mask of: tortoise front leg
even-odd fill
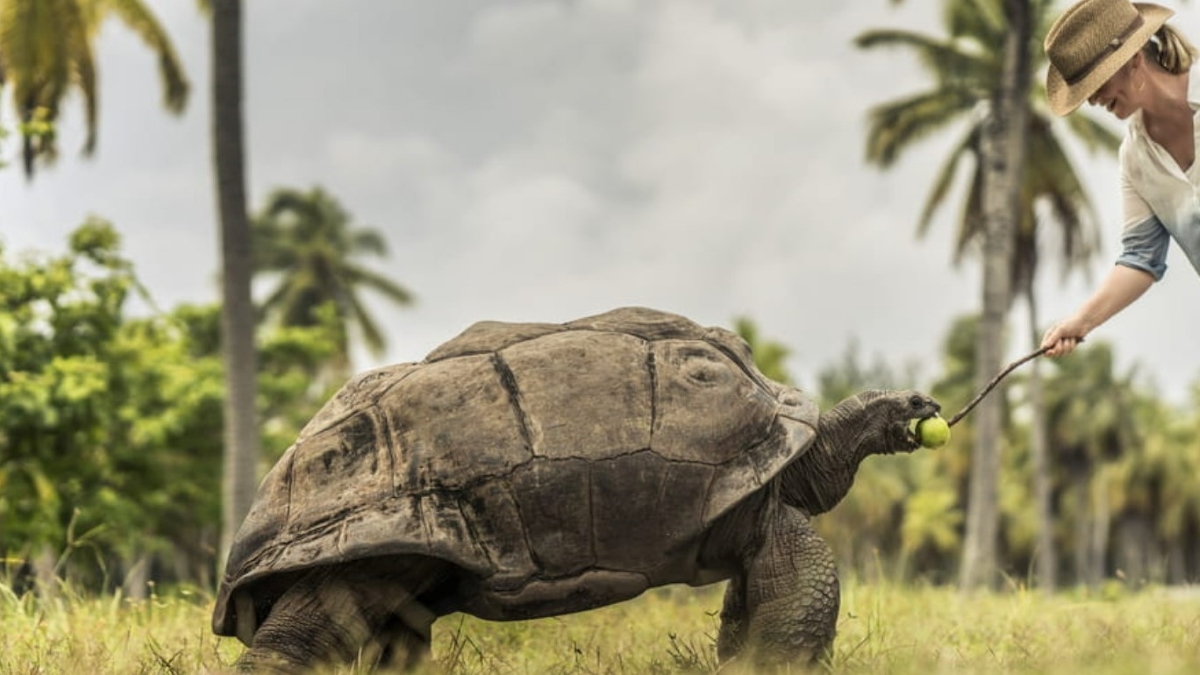
[[[744,595],[746,623],[744,631],[746,643],[758,666],[773,666],[786,664],[813,665],[831,654],[840,600],[835,560],[828,546],[813,530],[807,517],[797,509],[778,502],[769,512],[765,536],[761,547],[753,553],[746,566]]]
[[[719,662],[725,663],[740,653],[745,643],[748,624],[745,589],[746,585],[745,578],[740,574],[735,574],[728,582],[720,615],[721,622],[717,638],[717,653]]]

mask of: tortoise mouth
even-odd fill
[[[922,422],[926,420],[940,417],[939,412],[935,411],[927,415],[910,418],[907,423],[903,425],[902,432],[904,439],[904,451],[909,452],[913,452],[924,447],[922,440],[917,430]]]

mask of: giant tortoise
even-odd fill
[[[834,558],[809,521],[837,504],[849,490],[859,463],[869,455],[912,451],[920,446],[909,422],[937,416],[940,405],[919,392],[873,391],[858,394],[819,414],[814,402],[799,391],[769,380],[756,369],[748,344],[726,329],[702,327],[681,316],[643,308],[624,308],[563,324],[479,322],[431,352],[424,361],[380,368],[354,377],[323,407],[264,479],[229,554],[212,621],[217,635],[235,635],[249,647],[237,664],[244,671],[297,672],[316,664],[359,659],[390,666],[411,665],[427,651],[434,619],[456,611],[496,621],[563,615],[629,599],[650,588],[675,583],[703,585],[728,579],[717,651],[723,661],[745,650],[754,663],[813,662],[832,646],[840,597]]]

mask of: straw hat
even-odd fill
[[[1150,38],[1174,12],[1166,7],[1149,3],[1132,3],[1127,0],[1080,0],[1060,16],[1050,28],[1044,46],[1050,64],[1047,76],[1046,89],[1051,111],[1061,116],[1074,110],[1093,94],[1145,45]]]

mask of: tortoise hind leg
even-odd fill
[[[723,662],[745,647],[758,668],[789,665],[814,666],[831,655],[840,600],[835,561],[829,548],[812,528],[807,517],[789,505],[777,504],[769,515],[762,545],[748,557],[742,579],[735,578],[727,592],[718,647]]]
[[[411,588],[363,566],[350,566],[316,569],[305,574],[276,601],[268,615],[254,634],[251,646],[234,665],[241,672],[283,674],[303,673],[319,665],[357,662],[367,666],[411,667],[429,652],[430,631],[435,615],[416,600]]]
[[[721,621],[717,639],[717,654],[720,662],[725,663],[740,653],[746,641],[747,625],[747,616],[745,591],[746,583],[743,575],[737,573],[728,582],[720,615]]]
[[[401,672],[411,670],[427,658],[431,651],[431,634],[427,631],[421,631],[399,617],[395,617],[373,638],[379,655],[373,660],[379,669],[390,672]]]
[[[374,633],[370,608],[361,608],[354,588],[327,570],[315,570],[303,576],[276,601],[269,614],[253,634],[251,646],[234,665],[239,672],[292,674],[304,672],[319,664],[353,660]]]

